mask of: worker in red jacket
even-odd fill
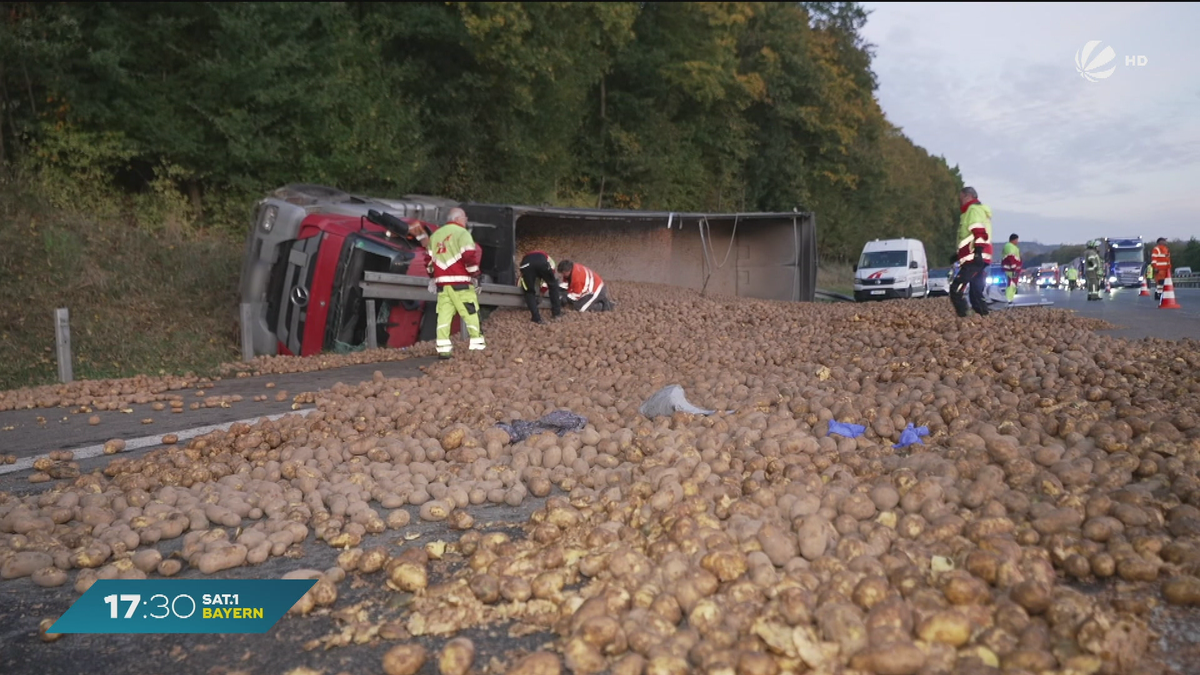
[[[564,260],[558,265],[557,270],[562,278],[560,285],[566,292],[567,298],[575,309],[580,312],[593,311],[609,311],[613,306],[602,278],[590,269],[580,264],[576,264],[569,260]]]
[[[1152,250],[1151,261],[1154,272],[1155,286],[1155,300],[1159,300],[1164,289],[1164,283],[1171,273],[1171,258],[1169,249],[1166,244],[1166,238],[1157,238],[1156,247]]]

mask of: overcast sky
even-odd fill
[[[863,34],[875,47],[874,69],[880,84],[878,95],[886,115],[917,144],[959,166],[965,179],[992,208],[997,238],[1016,232],[1026,240],[1048,243],[1078,243],[1095,236],[1200,237],[1200,39],[1200,3],[1129,3],[1056,4],[863,3],[872,12]],[[1090,82],[1076,70],[1076,53],[1097,39],[1090,61],[1111,45],[1117,58],[1090,71],[1102,75],[1116,65],[1109,76]],[[1145,56],[1145,66],[1125,65],[1126,56]]]

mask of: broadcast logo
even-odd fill
[[[1075,63],[1077,71],[1083,78],[1090,82],[1097,82],[1113,75],[1117,66],[1117,54],[1110,44],[1097,51],[1098,47],[1103,43],[1099,40],[1093,40],[1086,43],[1075,55]],[[1124,57],[1125,66],[1146,66],[1149,59],[1144,55],[1128,55]]]

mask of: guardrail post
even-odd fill
[[[72,357],[70,343],[69,312],[67,308],[57,308],[55,312],[55,327],[58,374],[60,382],[68,383],[73,381]]]
[[[240,329],[242,360],[246,362],[251,361],[254,357],[253,342],[253,338],[251,329],[252,315],[251,305],[248,303],[241,303],[240,308]]]
[[[371,349],[378,349],[377,334],[376,311],[375,301],[372,299],[366,299],[366,330],[367,334],[366,339],[367,347]]]

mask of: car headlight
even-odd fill
[[[278,214],[278,207],[274,205],[268,205],[264,210],[260,223],[260,225],[263,231],[269,233],[272,229]]]

